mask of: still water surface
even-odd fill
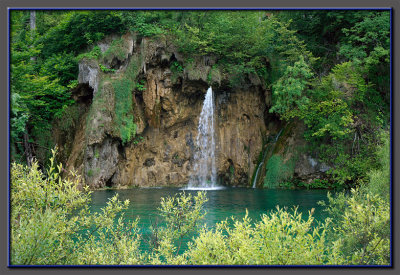
[[[245,215],[247,209],[249,213],[249,217],[254,221],[259,221],[262,214],[275,210],[277,205],[280,207],[288,207],[289,211],[293,206],[299,206],[298,210],[303,213],[304,218],[308,218],[308,211],[315,207],[314,217],[318,220],[323,220],[325,216],[322,207],[317,204],[318,201],[327,200],[327,191],[323,190],[286,190],[264,189],[236,188],[226,188],[218,190],[207,190],[207,196],[208,200],[204,208],[207,212],[204,222],[209,226],[233,216],[238,219],[242,219]],[[145,233],[152,221],[156,220],[159,213],[157,209],[160,205],[161,197],[173,196],[177,193],[183,192],[195,195],[199,191],[191,190],[182,190],[178,188],[164,188],[137,188],[122,190],[102,190],[94,191],[92,195],[91,208],[92,211],[98,211],[105,206],[108,199],[118,194],[120,200],[130,199],[129,209],[125,213],[126,219],[132,220],[136,218],[140,218],[139,226]]]

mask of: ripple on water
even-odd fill
[[[187,186],[189,187],[184,187],[179,190],[203,190],[207,191],[214,190],[222,190],[227,188],[223,186],[206,187],[191,187]]]

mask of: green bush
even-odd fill
[[[117,71],[114,69],[110,69],[105,66],[101,64],[99,64],[99,66],[102,72],[109,73],[109,72],[114,73]]]
[[[328,248],[325,244],[326,226],[314,226],[314,219],[310,213],[308,219],[303,220],[302,216],[295,208],[292,214],[280,208],[268,215],[264,214],[260,222],[252,224],[250,220],[247,216],[242,221],[232,220],[232,225],[226,221],[217,224],[213,230],[203,229],[199,237],[194,240],[190,245],[186,255],[190,264],[227,265],[296,265],[309,264],[314,265],[327,263],[327,256]]]
[[[381,144],[378,148],[376,155],[377,163],[378,161],[380,168],[371,170],[368,174],[369,178],[369,183],[365,187],[366,191],[372,194],[377,194],[381,196],[385,201],[389,201],[390,197],[390,136],[388,132],[383,132],[381,135]]]
[[[136,88],[137,90],[142,92],[146,90],[146,81],[144,80],[139,81],[136,85]]]
[[[106,207],[99,213],[90,213],[88,206],[90,199],[90,193],[86,187],[83,191],[78,191],[78,185],[82,184],[80,177],[72,174],[63,180],[60,175],[63,169],[61,164],[55,167],[55,151],[50,161],[51,164],[45,176],[38,168],[37,162],[34,162],[31,168],[15,163],[11,165],[11,215],[10,219],[11,229],[11,265],[46,265],[116,263],[126,263],[133,264],[137,263],[137,249],[138,237],[134,230],[137,222],[122,227],[121,220],[118,220],[117,227],[114,227],[114,221],[118,213],[127,208],[129,201],[122,202],[118,200],[116,196],[109,200]],[[104,253],[95,253],[99,249]]]
[[[328,238],[331,242],[332,248],[329,262],[336,265],[389,265],[390,261],[390,206],[388,202],[383,200],[379,195],[373,195],[366,193],[359,189],[353,189],[350,194],[346,194],[342,193],[334,197],[328,195],[329,201],[327,210],[333,222],[332,229],[329,234]]]
[[[285,120],[295,117],[306,107],[309,102],[309,98],[307,96],[307,91],[310,85],[310,79],[312,78],[313,74],[309,66],[305,61],[303,56],[300,56],[299,61],[295,62],[293,66],[288,66],[283,75],[273,86],[273,99],[274,103],[268,112],[275,112],[281,115]]]
[[[381,136],[382,145],[378,149],[376,154],[380,167],[369,172],[369,181],[357,189],[352,189],[350,193],[340,193],[334,196],[328,194],[328,202],[326,210],[333,221],[332,229],[329,234],[329,239],[332,240],[332,257],[330,261],[334,264],[379,265],[388,265],[390,262],[390,203],[389,199],[390,189],[390,162],[389,145],[390,141],[388,132],[383,132]]]
[[[83,53],[79,55],[78,55],[76,59],[79,61],[85,58],[90,59],[98,60],[99,59],[103,56],[102,52],[99,46],[95,46],[91,51]]]
[[[164,33],[164,29],[160,26],[158,21],[168,12],[162,11],[164,12],[154,11],[120,11],[119,13],[123,23],[130,30],[136,32],[145,37],[148,37],[158,35]]]
[[[149,254],[150,264],[188,264],[185,254],[181,255],[179,253],[182,247],[186,243],[185,238],[189,233],[197,231],[199,223],[204,217],[206,213],[203,208],[205,202],[207,202],[206,193],[204,192],[198,192],[196,196],[189,194],[181,193],[171,197],[161,198],[161,205],[159,209],[161,218],[165,221],[165,226],[161,227],[155,226],[151,226],[152,234],[150,238],[150,251],[144,254]]]
[[[64,51],[64,52],[54,54],[48,58],[44,60],[44,61],[41,67],[41,75],[49,75],[51,80],[57,80],[63,86],[67,86],[71,80],[76,80],[78,77],[78,66],[77,61],[75,57],[72,53],[68,53]]]
[[[55,53],[63,52],[66,49],[75,54],[82,52],[88,46],[100,40],[105,37],[105,35],[113,33],[121,33],[127,29],[122,23],[121,19],[117,12],[111,11],[69,11],[61,18],[61,22],[46,32],[44,36],[40,38],[39,42],[47,46],[43,48],[42,54],[45,58]]]

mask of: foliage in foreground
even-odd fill
[[[46,176],[39,170],[36,162],[29,168],[19,164],[12,164],[11,175],[11,264],[16,265],[157,265],[165,264],[174,265],[332,265],[388,265],[390,261],[389,203],[386,197],[376,193],[367,188],[360,188],[347,195],[342,193],[335,197],[330,196],[326,209],[331,217],[318,224],[312,216],[313,209],[305,219],[295,208],[292,212],[282,209],[278,209],[262,216],[260,222],[252,222],[247,216],[241,221],[233,219],[220,222],[211,228],[203,227],[187,246],[186,251],[180,253],[184,238],[188,233],[198,230],[200,220],[205,216],[202,206],[207,200],[203,191],[194,196],[184,193],[161,200],[160,215],[165,221],[165,226],[153,227],[152,234],[145,249],[141,245],[145,239],[139,232],[138,221],[125,222],[122,211],[128,207],[129,201],[121,202],[116,196],[110,199],[106,206],[98,213],[91,213],[88,207],[90,200],[90,192],[86,189],[80,191],[76,187],[81,178],[73,175],[64,179],[60,178],[61,164],[55,169],[53,156],[50,160],[51,165]]]

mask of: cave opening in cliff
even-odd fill
[[[113,187],[113,183],[112,179],[114,175],[114,174],[107,180],[105,185],[107,185],[105,186],[109,188]]]
[[[71,91],[72,98],[78,103],[82,103],[88,106],[92,103],[94,90],[92,89],[94,88],[90,87],[88,83],[80,83],[72,90]]]

